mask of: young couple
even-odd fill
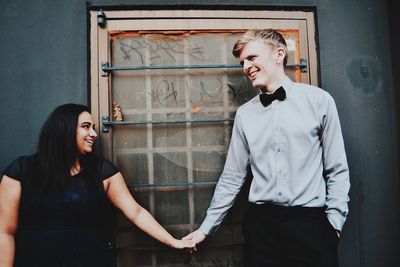
[[[281,34],[273,29],[247,31],[235,44],[233,54],[240,59],[245,74],[261,93],[237,109],[227,159],[205,219],[199,229],[179,240],[173,237],[143,208],[132,197],[119,170],[109,161],[95,156],[92,152],[96,134],[92,117],[87,106],[72,104],[61,105],[51,113],[43,126],[39,140],[38,151],[34,155],[19,157],[5,169],[0,185],[0,266],[108,266],[104,234],[104,210],[110,202],[134,224],[154,238],[171,247],[193,251],[199,243],[218,229],[244,183],[248,164],[253,174],[243,226],[245,241],[245,267],[290,266],[338,266],[337,245],[348,211],[349,174],[339,119],[334,101],[328,93],[317,87],[293,82],[285,75],[284,69],[288,55],[286,43]]]

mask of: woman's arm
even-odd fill
[[[129,191],[123,178],[120,172],[118,173],[105,180],[104,183],[106,190],[106,194],[110,201],[118,208],[119,208],[128,219],[142,230],[154,238],[167,245],[174,248],[194,248],[194,242],[190,240],[178,240],[173,237],[158,223],[150,213],[136,202]]]
[[[21,186],[20,182],[13,179],[9,177],[4,175],[0,183],[0,267],[11,267],[13,266],[15,250],[15,242],[14,238],[15,232],[17,228],[19,204],[21,195]]]

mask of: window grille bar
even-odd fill
[[[126,66],[122,67],[114,66],[115,67],[110,66],[108,62],[101,62],[101,68],[103,72],[103,76],[107,76],[110,72],[115,71],[139,70],[143,70],[168,69],[212,69],[219,68],[217,69],[227,68],[242,68],[242,65],[238,64],[211,64],[197,65],[199,64],[191,65],[164,65],[142,66]],[[307,72],[307,59],[301,58],[300,64],[288,64],[284,67],[291,68],[297,68],[297,67],[301,68],[302,72]]]
[[[149,184],[130,184],[129,183],[128,188],[136,191],[149,191],[153,190],[166,191],[177,190],[182,189],[180,190],[186,189],[190,187],[194,188],[198,188],[211,187],[216,185],[218,181],[211,181],[209,182],[181,182],[171,183]]]
[[[221,123],[228,122],[232,123],[234,120],[233,118],[223,119],[218,119],[208,120],[204,119],[200,120],[201,119],[187,120],[162,120],[140,121],[111,121],[109,120],[109,116],[103,116],[102,119],[102,132],[104,133],[109,132],[109,128],[110,126],[123,125],[132,125],[163,124],[172,124],[193,123]]]

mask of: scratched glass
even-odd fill
[[[195,190],[193,193],[193,197],[194,201],[196,204],[196,209],[193,211],[195,212],[194,216],[194,222],[199,225],[201,224],[205,217],[206,213],[207,210],[210,204],[210,199],[212,198],[214,191],[215,188],[205,188],[207,189],[199,190]]]
[[[134,32],[126,32],[112,36],[112,53],[114,64],[118,63],[118,66],[163,65],[183,64],[183,54],[188,53],[183,43],[184,37],[180,35],[148,34],[141,34]]]
[[[121,106],[123,114],[128,115],[134,110],[141,109],[146,109],[146,81],[142,76],[138,76],[137,72],[135,76],[130,75],[128,76],[126,72],[120,71],[112,73],[116,79],[113,79],[113,88],[118,88],[118,91],[113,91],[113,100]]]
[[[228,84],[227,82],[228,88],[228,93],[229,105],[234,107],[238,107],[248,101],[255,96],[258,92],[258,90],[253,87],[251,82],[247,77],[242,74],[238,75],[234,73],[232,74],[229,73],[227,76]]]
[[[182,71],[173,70],[169,71],[151,71],[156,75],[152,75],[150,79],[149,85],[151,89],[151,101],[153,109],[162,109],[158,112],[166,113],[170,112],[176,112],[175,108],[184,108],[186,104],[185,93],[186,85],[184,77],[179,73]]]
[[[194,65],[209,64],[218,64],[225,63],[227,59],[227,53],[225,37],[228,33],[221,33],[217,34],[213,33],[195,33],[190,35],[185,38],[188,51],[190,51],[190,55],[188,58],[189,63]]]
[[[229,143],[229,135],[228,137],[229,131],[228,126],[223,123],[219,123],[207,124],[203,123],[201,124],[196,124],[192,125],[191,130],[192,145],[194,151],[199,150],[206,150],[204,149],[212,150],[216,148],[221,149],[224,151],[226,150],[226,147]],[[222,113],[221,117],[210,117],[213,119],[220,119],[223,115]],[[197,115],[202,116],[202,113]],[[220,112],[216,114],[221,114]]]
[[[156,152],[153,154],[154,170],[154,180],[156,184],[162,184],[178,182],[187,182],[187,156],[186,151],[182,149],[182,151],[160,152]]]
[[[166,150],[171,147],[181,148],[180,151],[186,151],[186,143],[187,145],[186,136],[186,125],[183,123],[171,123],[167,124],[154,124],[152,127],[152,132],[153,148],[160,148]],[[185,113],[161,113],[159,114],[153,114],[153,120],[158,121],[180,121],[185,120]]]
[[[215,148],[211,148],[207,151],[197,151],[193,152],[193,177],[194,181],[201,182],[212,182],[216,180],[216,177],[219,177],[223,169],[225,161],[226,154],[226,150],[223,146],[219,148],[217,147]]]
[[[122,153],[127,152],[131,149],[146,148],[147,146],[147,135],[148,131],[146,125],[139,125],[135,126],[129,125],[119,126],[115,126],[113,130],[113,143],[116,148],[118,153]],[[124,120],[128,120],[130,119],[133,121],[142,121],[147,120],[141,116],[141,120],[138,116],[124,114]],[[134,136],[131,135],[132,131],[136,132]]]
[[[125,179],[128,184],[148,184],[148,162],[147,155],[143,153],[131,153],[125,152],[127,153],[119,153],[117,156],[116,162],[120,170],[122,170]]]
[[[202,72],[208,75],[191,75],[186,78],[187,85],[189,92],[190,96],[190,101],[193,113],[196,113],[197,111],[206,109],[211,111],[213,107],[224,107],[224,97],[226,93],[226,85],[222,77],[221,73],[216,75],[214,70],[212,72],[210,70]]]
[[[189,202],[188,191],[184,190],[185,191],[177,191],[173,192],[167,191],[160,191],[156,192],[154,197],[156,205],[155,214],[156,218],[164,225],[174,225],[176,230],[180,228],[176,226],[188,224],[190,219],[189,216]]]

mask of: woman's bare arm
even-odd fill
[[[17,228],[18,220],[18,213],[19,205],[21,194],[21,186],[20,182],[7,176],[3,176],[0,185],[0,266],[5,267],[11,267],[13,266],[15,250],[15,243],[14,236]]]

